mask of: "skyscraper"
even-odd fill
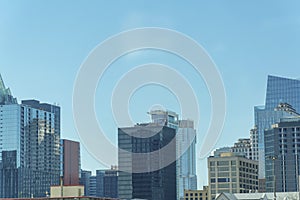
[[[141,199],[155,200],[176,199],[176,144],[171,145],[171,150],[168,155],[160,154],[159,153],[144,159],[136,156],[131,153],[141,153],[145,154],[159,150],[169,143],[175,137],[176,131],[175,129],[169,127],[156,124],[140,124],[133,127],[119,128],[118,131],[118,147],[123,150],[128,152],[128,153],[120,151],[118,155],[119,171],[118,188],[119,198],[124,199],[140,198]],[[161,165],[165,159],[174,160],[173,163],[165,167]],[[144,172],[136,173],[142,169],[149,169]],[[157,169],[159,170],[152,170]]]
[[[265,175],[265,165],[264,160],[265,162],[264,145],[264,130],[271,128],[272,124],[279,122],[280,118],[288,116],[293,114],[288,110],[282,109],[276,110],[279,104],[289,104],[295,111],[299,112],[300,108],[300,80],[295,79],[291,79],[273,76],[268,76],[268,81],[267,86],[265,106],[257,106],[254,108],[255,116],[255,125],[257,128],[258,137],[259,169],[259,177],[264,179]]]
[[[300,159],[300,116],[296,117],[282,118],[279,123],[274,124],[270,129],[265,131],[265,153],[266,173],[266,192],[273,192],[276,186],[276,192],[294,192],[299,191]]]
[[[2,78],[0,78],[0,138],[2,142],[0,144],[0,159],[4,164],[4,155],[8,156],[7,152],[16,152],[15,160],[18,173],[17,184],[17,194],[0,194],[2,198],[7,196],[16,197],[41,197],[46,196],[46,192],[50,193],[50,186],[53,185],[59,184],[60,168],[60,107],[53,105],[41,103],[35,100],[26,100],[19,104],[17,102],[15,98],[13,98],[9,90],[5,88]],[[2,191],[3,191],[10,187],[5,184],[1,184]],[[8,171],[8,166],[4,169]],[[16,166],[10,166],[14,168]]]
[[[196,148],[195,150],[196,142],[196,130],[194,129],[194,125],[193,121],[189,120],[179,120],[179,126],[177,130],[177,155],[181,155],[177,161],[177,190],[178,196],[177,194],[177,199],[184,198],[184,190],[196,190],[197,188],[196,162]],[[189,147],[185,150],[184,147],[188,147]]]
[[[80,146],[79,142],[63,139],[61,141],[61,154],[62,152],[61,158],[63,181],[63,185],[67,186],[78,185],[79,185],[80,173]]]
[[[176,130],[176,151],[178,160],[177,161],[177,168],[176,166],[177,172],[177,200],[178,200],[184,197],[184,190],[197,190],[196,161],[196,149],[195,151],[196,143],[196,131],[194,127],[194,122],[191,120],[179,120],[178,114],[174,112],[170,111],[156,110],[152,110],[149,114],[151,115],[152,123],[154,123],[167,126]]]

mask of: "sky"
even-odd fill
[[[73,117],[72,98],[75,81],[81,65],[93,49],[107,38],[124,31],[136,28],[151,27],[157,27],[175,30],[191,37],[204,48],[216,65],[222,78],[226,93],[226,117],[224,127],[220,138],[216,138],[217,144],[214,148],[232,145],[238,138],[249,137],[249,131],[253,126],[253,106],[264,104],[267,75],[271,74],[291,78],[300,78],[300,5],[299,1],[260,0],[242,1],[238,0],[218,1],[146,1],[142,0],[98,1],[74,1],[68,0],[62,1],[54,0],[50,1],[26,0],[0,0],[0,72],[6,85],[10,88],[13,94],[19,101],[23,99],[36,99],[44,102],[60,104],[61,108],[62,121],[61,126],[62,137],[79,141]],[[162,63],[172,67],[185,77],[189,82],[196,93],[199,104],[200,116],[199,128],[197,132],[197,150],[200,146],[210,122],[211,112],[210,96],[204,81],[200,75],[195,73],[189,64],[178,57],[164,52],[152,50],[144,50],[125,55],[112,64],[104,74],[97,87],[95,98],[95,110],[98,120],[110,141],[115,144],[117,137],[117,128],[111,110],[111,96],[113,90],[122,76],[138,65],[151,62]],[[157,104],[174,111],[179,112],[180,106],[176,97],[171,91],[158,85],[147,85],[136,90],[129,100],[129,112],[134,122],[149,122],[147,111]],[[89,154],[87,146],[81,145],[81,165],[83,169],[93,170],[105,167]],[[197,158],[198,183],[199,187],[207,183],[206,159]]]

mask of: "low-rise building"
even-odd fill
[[[65,197],[79,197],[84,196],[84,186],[80,185],[76,186],[51,186],[50,191],[50,198]]]
[[[209,198],[209,188],[208,186],[204,186],[202,190],[185,190],[184,192],[184,196],[183,200],[208,200]]]

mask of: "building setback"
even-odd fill
[[[258,190],[258,162],[253,160],[248,159],[243,156],[237,155],[231,152],[227,153],[222,153],[218,156],[210,156],[208,159],[208,167],[209,189],[210,187],[209,194],[209,199],[215,200],[216,194],[224,192],[233,193],[245,193],[254,192]]]

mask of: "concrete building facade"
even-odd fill
[[[246,193],[253,192],[258,190],[258,161],[251,160],[239,155],[235,155],[235,154],[231,152],[229,153],[221,153],[220,156],[212,156],[208,158],[208,169],[209,175],[208,173],[209,189],[209,199],[215,200],[216,194],[224,192],[235,193]]]

